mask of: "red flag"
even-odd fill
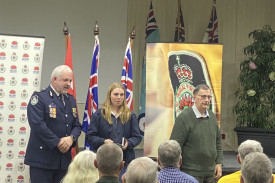
[[[73,72],[72,56],[71,41],[70,35],[69,33],[68,38],[67,52],[66,54],[65,65],[69,66]],[[68,91],[69,94],[73,95],[76,100],[75,82],[74,81],[74,73],[73,76],[70,88]],[[71,149],[71,154],[72,158],[74,158],[76,154],[76,149],[74,148]]]

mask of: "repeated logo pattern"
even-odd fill
[[[24,163],[25,154],[30,131],[27,115],[27,104],[31,95],[35,90],[39,90],[40,86],[42,65],[42,61],[44,46],[44,38],[34,37],[25,37],[5,35],[0,35],[0,116],[0,182],[12,183],[14,182],[21,183],[28,182],[29,178],[29,168]]]

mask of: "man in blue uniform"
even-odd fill
[[[24,163],[30,166],[30,177],[32,183],[59,183],[65,175],[72,158],[71,157],[71,147],[75,146],[75,143],[81,132],[81,126],[77,115],[76,102],[73,96],[67,93],[70,87],[72,80],[72,71],[67,65],[62,65],[55,68],[52,73],[50,86],[40,92],[35,92],[32,96],[28,105],[28,109],[27,111],[29,124],[31,129],[31,131]]]

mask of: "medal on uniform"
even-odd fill
[[[76,117],[76,108],[72,108],[73,116]]]
[[[52,104],[49,105],[49,117],[54,118],[56,118],[56,105],[52,103]]]

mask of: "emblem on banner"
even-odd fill
[[[34,46],[34,50],[40,50],[41,44],[38,42],[36,42]]]
[[[11,60],[15,62],[16,60],[17,62],[18,57],[15,52],[11,55]]]
[[[2,140],[0,138],[0,147],[2,147]],[[1,154],[1,153],[0,152],[0,154]],[[1,157],[0,156],[0,158],[1,158]]]
[[[21,147],[25,147],[26,145],[25,139],[22,138],[19,143],[20,148]]]
[[[7,142],[7,146],[9,147],[13,147],[14,145],[14,140],[12,139],[8,139]]]
[[[20,118],[20,122],[23,123],[25,123],[27,121],[27,117],[26,114],[23,113]]]
[[[6,60],[6,53],[5,52],[1,52],[0,55],[0,60]]]
[[[10,126],[7,132],[9,135],[13,135],[15,133],[15,129],[14,131],[13,126]]]
[[[23,49],[28,50],[30,47],[29,43],[27,42],[29,41],[25,41],[23,45]]]
[[[17,183],[24,183],[24,179],[23,175],[19,175],[17,178]]]
[[[20,127],[19,132],[20,135],[25,135],[26,133],[26,129],[23,125],[23,127]]]
[[[27,110],[27,103],[26,102],[22,102],[20,108],[22,110]]]
[[[22,99],[26,99],[28,96],[28,94],[26,90],[24,89],[21,93],[21,97]]]
[[[22,57],[22,61],[29,61],[29,55],[26,53],[24,53]]]
[[[38,87],[39,83],[39,82],[38,78],[34,78],[36,79],[33,81],[33,86]]]
[[[11,176],[12,175],[8,175],[5,180],[6,183],[12,183],[12,179],[13,180]]]
[[[22,73],[25,74],[27,74],[29,71],[29,69],[27,65],[24,65],[22,69]]]
[[[189,108],[193,106],[194,104],[193,94],[194,86],[193,86],[188,83],[181,83],[181,84],[178,90],[176,90],[176,100],[175,98],[176,104],[175,103],[176,112],[176,116],[178,116],[181,112],[187,108]]]
[[[14,156],[13,152],[10,150],[9,150],[7,154],[6,153],[6,157],[9,159],[12,159]]]
[[[0,47],[3,49],[6,48],[7,44],[4,39],[1,41]]]
[[[12,171],[13,169],[13,164],[11,163],[7,163],[6,166],[6,171]]]
[[[17,73],[17,66],[16,65],[12,65],[10,68],[10,73]]]
[[[6,70],[6,69],[3,63],[0,65],[0,73],[4,73]]]
[[[4,108],[4,104],[1,100],[0,102],[0,110],[3,110]]]
[[[0,98],[2,98],[6,95],[5,94],[2,88],[0,88]]]
[[[21,85],[24,86],[28,86],[28,79],[26,78],[22,78]]]
[[[11,101],[8,107],[12,112],[16,107],[16,106],[13,101]]]
[[[15,86],[17,83],[17,79],[16,81],[15,77],[12,77],[10,81],[10,85],[13,86]]]
[[[4,85],[5,83],[5,78],[4,77],[0,77],[0,85]]]
[[[3,129],[1,125],[0,127],[0,134],[4,133],[3,132]]]
[[[37,53],[34,58],[34,60],[36,63],[40,62],[40,55]]]
[[[35,66],[33,72],[35,74],[39,74],[39,67],[37,66]]]
[[[1,112],[0,115],[0,121],[1,123],[4,119],[3,115],[2,114]]]
[[[11,46],[12,49],[17,49],[18,47],[18,42],[16,41],[12,41]]]
[[[16,98],[16,91],[14,90],[10,90],[9,93],[9,97],[12,98]]]
[[[8,117],[8,122],[14,122],[15,120],[15,115],[14,114],[10,114]]]
[[[23,172],[25,170],[25,166],[23,162],[22,162],[18,165],[18,169],[17,167],[18,171]]]
[[[20,159],[24,159],[25,155],[25,152],[24,151],[20,151],[18,154],[18,158]]]

